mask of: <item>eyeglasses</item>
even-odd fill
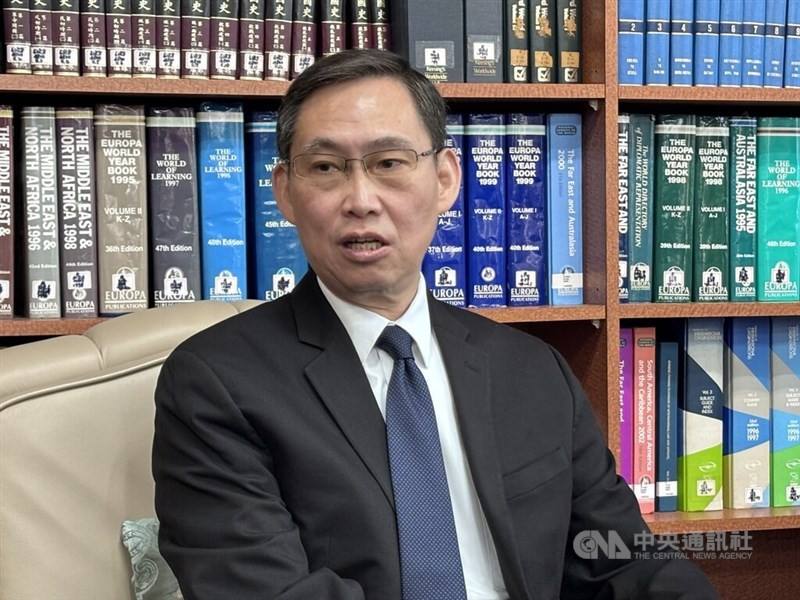
[[[375,181],[383,184],[395,186],[405,184],[418,165],[419,159],[436,154],[441,149],[435,148],[419,153],[412,149],[389,149],[366,154],[360,158],[347,158],[336,154],[318,153],[302,153],[285,162],[290,165],[294,174],[299,178],[307,180],[312,184],[321,188],[333,188],[347,179],[347,166],[349,162],[360,162],[368,175]]]

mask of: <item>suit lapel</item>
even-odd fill
[[[474,484],[493,537],[508,593],[511,598],[528,598],[513,532],[512,524],[505,497],[498,451],[495,438],[490,393],[490,375],[487,355],[468,341],[469,331],[451,316],[443,305],[429,296],[431,318],[443,357],[453,395],[459,426]]]
[[[346,331],[319,288],[315,274],[310,270],[290,296],[294,309],[299,341],[322,349],[318,356],[305,367],[305,373],[314,389],[357,454],[379,485],[392,508],[394,504],[388,461],[385,424],[356,352]]]

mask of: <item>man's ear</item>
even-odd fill
[[[436,163],[438,182],[438,186],[437,213],[440,214],[450,209],[457,198],[460,188],[462,175],[460,161],[455,151],[451,148],[444,148],[438,154],[436,158]]]
[[[272,182],[273,194],[276,200],[277,206],[285,218],[291,223],[296,225],[294,214],[294,208],[289,197],[289,166],[283,162],[276,164],[272,172]]]

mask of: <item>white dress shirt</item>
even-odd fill
[[[393,367],[394,361],[388,353],[374,346],[384,328],[391,324],[400,326],[411,335],[414,358],[428,385],[434,408],[451,499],[468,600],[504,600],[508,598],[494,544],[474,485],[457,423],[453,397],[440,349],[431,325],[424,277],[420,276],[420,283],[415,297],[408,309],[397,321],[392,322],[378,314],[345,301],[336,296],[318,279],[322,291],[346,329],[359,357],[380,410],[385,419],[387,390]]]

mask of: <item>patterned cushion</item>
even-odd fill
[[[132,575],[131,579],[133,598],[137,600],[183,600],[176,578],[159,552],[158,545],[158,535],[159,521],[154,518],[145,518],[136,520],[125,520],[122,525],[122,541],[129,553],[131,559]]]

